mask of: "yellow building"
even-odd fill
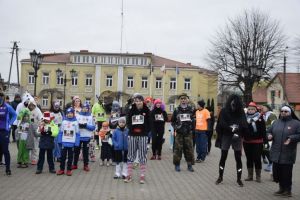
[[[176,103],[176,95],[184,92],[188,94],[191,100],[195,102],[200,99],[212,99],[216,100],[217,94],[217,73],[187,63],[183,63],[157,56],[151,53],[137,54],[123,53],[102,53],[90,52],[86,50],[82,50],[78,52],[47,54],[43,54],[43,60],[37,74],[36,94],[40,96],[40,103],[43,109],[49,109],[51,100],[58,99],[63,105],[64,95],[64,76],[66,76],[66,82],[65,93],[66,103],[70,102],[71,98],[76,95],[80,96],[83,101],[94,102],[96,95],[104,96],[104,98],[117,99],[124,105],[130,95],[137,93],[155,98],[160,98],[167,104],[166,108],[167,112],[172,112]],[[21,61],[21,85],[24,90],[34,93],[34,70],[29,58]],[[59,77],[57,73],[58,69],[63,73]],[[77,72],[71,76],[72,70]]]

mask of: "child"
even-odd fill
[[[92,134],[95,129],[93,118],[90,112],[90,105],[86,102],[82,107],[81,111],[78,113],[77,118],[79,124],[80,138],[80,144],[79,146],[75,148],[75,154],[72,169],[77,169],[78,167],[77,165],[81,148],[81,145],[83,150],[82,151],[84,163],[84,171],[90,171],[88,164],[89,160],[88,158],[89,156],[89,146],[90,139]]]
[[[47,153],[47,160],[49,167],[49,172],[51,173],[55,173],[54,161],[53,160],[54,139],[58,134],[59,130],[58,126],[54,123],[53,118],[50,117],[50,112],[44,112],[42,120],[39,125],[37,132],[37,133],[41,135],[40,137],[39,148],[40,148],[39,157],[37,165],[37,169],[36,174],[41,174],[43,169],[43,166],[45,158],[45,153]]]
[[[128,141],[127,143],[128,137],[128,130],[126,127],[125,129],[126,121],[125,117],[121,117],[118,121],[118,126],[119,126],[114,132],[112,138],[114,146],[115,153],[116,169],[114,179],[118,179],[121,178],[121,173],[124,180],[127,176],[127,161],[128,145]]]
[[[66,110],[66,117],[63,121],[61,127],[58,137],[58,143],[63,145],[62,146],[61,159],[60,166],[60,170],[57,171],[57,175],[61,175],[65,174],[65,164],[66,158],[68,159],[67,166],[67,170],[66,175],[68,176],[72,176],[72,168],[71,170],[73,159],[73,153],[74,155],[73,149],[75,146],[79,146],[80,140],[79,127],[78,122],[75,116],[75,110],[71,107]]]
[[[99,137],[101,140],[102,145],[101,148],[100,166],[103,166],[104,164],[105,158],[107,161],[107,166],[111,165],[110,164],[109,162],[112,156],[111,153],[112,140],[111,139],[111,132],[109,127],[109,123],[107,122],[103,122],[102,125],[102,127],[99,132]]]
[[[28,167],[29,159],[29,148],[33,149],[33,135],[31,138],[31,136],[35,131],[33,125],[31,124],[30,117],[30,112],[28,108],[23,108],[20,112],[18,116],[18,120],[20,120],[20,122],[16,130],[16,136],[18,147],[18,157],[17,155],[18,168],[26,168]]]

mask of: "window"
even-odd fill
[[[171,78],[170,81],[170,88],[171,90],[175,90],[176,88],[176,78]]]
[[[34,84],[35,80],[34,76],[34,72],[29,72],[28,77],[28,84]]]
[[[105,64],[106,60],[106,57],[102,56],[101,59],[101,63],[104,64]]]
[[[111,64],[112,64],[112,59],[113,61],[112,57],[108,57],[108,63]]]
[[[142,88],[148,88],[148,78],[146,77],[142,77]]]
[[[190,90],[191,86],[191,83],[190,78],[185,78],[184,85],[184,90]]]
[[[156,89],[161,89],[162,87],[162,78],[161,77],[157,77],[156,80]]]
[[[92,76],[93,78],[92,74],[87,74],[86,77],[86,86],[92,86]]]
[[[71,82],[72,86],[77,86],[78,84],[78,76],[77,75],[73,77],[72,76]]]
[[[89,56],[86,56],[86,62],[89,63]]]
[[[113,80],[112,75],[107,75],[106,78],[106,86],[108,87],[112,87]]]
[[[133,88],[134,82],[134,81],[132,76],[128,76],[127,81],[127,87],[129,88]]]
[[[274,98],[275,96],[275,90],[271,90],[271,98]]]
[[[56,101],[58,101],[61,107],[62,105],[63,107],[63,102],[62,97],[57,97]]]
[[[64,84],[64,80],[63,75],[61,76],[57,76],[57,85],[63,85]]]
[[[42,101],[42,107],[48,107],[48,96],[43,96]]]
[[[85,56],[83,56],[83,63],[85,63]]]
[[[42,84],[48,85],[49,83],[49,73],[43,73],[42,82]]]
[[[174,112],[175,106],[174,102],[173,104],[172,102],[169,106],[170,112]]]

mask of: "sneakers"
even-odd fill
[[[193,165],[188,165],[187,169],[189,170],[187,171],[194,172],[194,170],[192,166]]]
[[[175,165],[175,171],[180,172],[181,171],[180,166],[181,165]]]
[[[37,170],[35,174],[41,174],[42,172],[42,170]]]
[[[140,184],[144,184],[145,182],[145,176],[140,176]]]
[[[132,181],[132,177],[131,176],[127,176],[124,180],[125,183],[128,183]]]
[[[12,170],[6,170],[6,175],[9,176],[12,174],[11,171]]]
[[[217,185],[221,183],[222,181],[223,183],[223,177],[219,176],[215,183]]]
[[[154,155],[149,159],[152,160],[156,160],[156,156]]]
[[[87,172],[91,170],[90,169],[88,165],[85,165],[83,169],[83,170]]]
[[[99,166],[103,166],[104,164],[105,163],[101,160],[99,163]]]
[[[65,172],[63,170],[59,170],[55,173],[58,175],[63,175]]]
[[[78,166],[76,165],[72,165],[71,169],[74,170],[78,169]]]
[[[121,177],[117,175],[116,175],[112,178],[117,179],[121,179]]]
[[[72,171],[71,170],[67,170],[66,175],[68,176],[72,176]]]

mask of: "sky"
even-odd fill
[[[278,20],[283,31],[288,39],[287,44],[289,48],[287,52],[287,71],[299,71],[300,61],[294,54],[295,38],[300,37],[300,0],[183,0],[123,0],[123,39],[122,52],[137,53],[151,52],[156,55],[206,68],[208,67],[205,58],[210,47],[210,43],[218,30],[222,29],[229,19],[241,15],[245,9],[258,9],[274,20]],[[92,52],[102,52],[121,53],[121,10],[122,0],[4,0],[0,0],[0,71],[3,79],[8,80],[11,55],[12,41],[18,41],[19,50],[19,60],[29,57],[29,53],[35,48],[37,52],[46,53],[66,53],[71,51],[88,50]],[[16,64],[14,60],[12,74],[16,73]],[[16,82],[16,76],[12,76],[11,80]]]

